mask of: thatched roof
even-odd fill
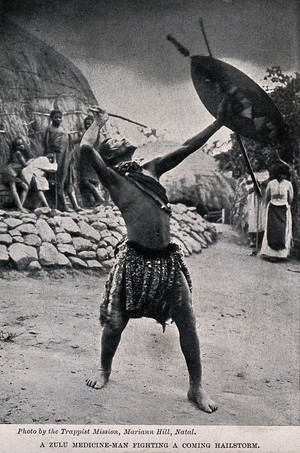
[[[18,136],[22,136],[30,146],[33,153],[37,155],[43,153],[40,144],[43,130],[49,123],[49,113],[54,108],[58,108],[63,111],[63,126],[68,131],[81,131],[86,107],[97,103],[87,81],[79,69],[65,57],[51,47],[13,23],[3,20],[0,31],[0,53],[1,57],[0,72],[0,130],[5,129],[5,134],[0,133],[0,168],[6,163],[12,139]],[[199,209],[203,206],[209,210],[217,210],[229,206],[232,192],[230,184],[218,170],[213,158],[199,151],[187,159],[178,167],[163,177],[162,181],[167,188],[171,202],[180,202],[196,205]],[[179,144],[163,141],[157,141],[143,146],[137,152],[137,157],[149,158],[176,149]],[[115,133],[114,128],[107,133]]]
[[[39,133],[48,125],[49,119],[48,114],[56,106],[63,111],[64,117],[63,125],[67,131],[80,130],[85,115],[81,113],[86,106],[97,103],[87,81],[79,69],[65,57],[51,47],[13,23],[4,20],[1,24],[0,35],[0,53],[1,57],[0,74],[0,129],[4,129],[6,133],[0,133],[0,166],[6,161],[9,145],[15,136],[29,137],[33,143],[34,153],[39,155]]]
[[[220,210],[224,208],[230,209],[234,193],[231,180],[225,177],[218,169],[217,163],[213,157],[200,150],[187,158],[182,163],[162,177],[161,181],[166,188],[169,198],[172,203],[181,203],[196,206],[200,214],[204,214],[208,212]],[[147,144],[138,149],[135,156],[137,158],[142,158],[146,161],[153,157],[166,154],[177,149],[179,145],[173,142],[167,141],[158,141],[156,142]]]

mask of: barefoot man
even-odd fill
[[[164,326],[166,321],[171,318],[175,322],[179,332],[181,347],[189,373],[189,383],[188,398],[204,411],[210,413],[217,409],[216,403],[207,395],[202,386],[200,350],[191,298],[191,281],[179,247],[170,240],[170,219],[171,211],[165,190],[158,181],[161,175],[175,167],[191,154],[199,149],[223,124],[224,108],[220,106],[217,120],[199,134],[187,141],[177,150],[161,157],[157,157],[141,166],[131,159],[136,148],[125,140],[106,139],[100,146],[99,153],[93,148],[99,129],[108,121],[108,114],[99,108],[93,109],[94,122],[84,135],[81,144],[81,151],[88,155],[103,185],[107,188],[113,201],[120,210],[127,227],[127,239],[117,247],[115,263],[106,285],[106,293],[101,308],[101,323],[104,327],[102,336],[100,365],[98,371],[86,381],[87,386],[99,390],[108,383],[111,371],[112,361],[120,341],[122,333],[130,318],[148,317],[153,318]]]

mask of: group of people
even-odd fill
[[[267,171],[255,172],[254,175],[261,190],[259,194],[253,185],[251,177],[246,182],[251,185],[248,196],[248,230],[250,238],[250,247],[256,247],[255,255],[260,247],[259,255],[271,261],[276,261],[286,259],[290,253],[292,241],[292,223],[291,206],[293,199],[293,184],[289,181],[290,175],[288,166],[282,162],[277,162],[271,170],[271,174]],[[257,164],[256,161],[253,166],[254,171]]]
[[[106,285],[106,293],[101,308],[101,322],[103,327],[100,364],[95,373],[85,381],[90,388],[100,389],[107,385],[111,372],[112,362],[120,341],[122,333],[131,318],[149,317],[155,320],[165,328],[167,322],[171,317],[178,329],[181,349],[185,359],[189,375],[188,398],[201,410],[210,413],[217,409],[217,405],[206,393],[202,384],[202,370],[195,316],[193,312],[191,295],[192,287],[191,280],[180,247],[171,241],[170,224],[171,208],[164,188],[158,180],[162,175],[175,167],[205,144],[210,137],[222,127],[226,108],[221,105],[218,114],[218,118],[206,129],[184,143],[176,150],[161,157],[157,157],[142,165],[132,160],[136,147],[126,140],[107,139],[99,143],[100,131],[109,118],[107,113],[99,108],[93,109],[93,121],[85,126],[86,131],[80,141],[80,158],[83,171],[82,181],[96,197],[96,193],[93,189],[99,180],[105,188],[123,216],[127,230],[127,237],[115,249],[116,260]],[[51,115],[52,124],[46,129],[44,137],[44,157],[57,166],[56,170],[58,191],[62,204],[66,203],[66,193],[73,204],[74,209],[78,209],[73,187],[74,176],[72,163],[73,158],[69,136],[59,130],[62,118],[61,112],[53,111]],[[6,173],[11,175],[10,186],[16,196],[16,185],[20,184],[23,190],[20,200],[15,198],[18,207],[22,210],[29,184],[24,177],[24,171],[29,165],[29,156],[22,140],[17,139],[14,144]]]
[[[124,139],[120,141],[108,138],[100,143],[99,138],[100,131],[109,118],[107,113],[99,108],[92,109],[93,117],[80,141],[80,153],[83,172],[83,182],[97,198],[95,190],[99,180],[105,187],[115,205],[119,208],[127,229],[127,237],[117,245],[115,252],[115,261],[106,284],[105,294],[101,307],[100,321],[103,327],[101,346],[100,362],[94,373],[86,379],[87,386],[94,389],[100,389],[107,385],[110,377],[113,359],[119,345],[123,331],[131,318],[149,317],[155,320],[165,328],[166,322],[171,318],[178,330],[181,349],[184,356],[189,376],[189,388],[187,396],[198,408],[208,413],[214,412],[218,405],[208,396],[203,387],[201,357],[195,317],[192,305],[192,283],[179,246],[171,241],[170,224],[171,209],[164,187],[158,182],[162,175],[171,170],[204,145],[211,136],[227,123],[227,116],[231,114],[230,102],[235,100],[225,98],[218,108],[217,120],[197,135],[186,141],[177,149],[165,155],[157,157],[142,165],[132,160],[136,147]],[[290,248],[291,228],[290,207],[293,195],[292,186],[286,179],[286,168],[278,164],[274,177],[266,186],[266,227],[261,252],[267,254],[279,254],[283,257]],[[70,138],[59,131],[62,116],[60,112],[51,112],[52,123],[45,132],[45,157],[53,156],[53,161],[57,166],[58,193],[64,205],[66,193],[73,204],[74,209],[78,209],[73,187],[74,173],[71,164],[73,157],[68,151],[71,146]],[[24,144],[19,141],[14,146],[10,166],[12,174],[11,186],[13,191],[21,170],[28,165]],[[19,205],[21,209],[28,189],[23,177],[19,179],[24,191]]]
[[[49,154],[36,158],[32,158],[30,152],[26,147],[22,138],[18,137],[12,141],[10,152],[9,161],[4,170],[4,178],[9,187],[15,203],[18,210],[23,212],[27,210],[24,207],[24,206],[30,187],[34,187],[37,194],[38,198],[42,205],[48,207],[48,202],[45,196],[44,192],[49,190],[49,183],[45,173],[56,172],[57,168],[57,164],[54,160],[54,154]]]
[[[61,127],[63,116],[61,110],[51,110],[50,115],[50,123],[44,132],[42,141],[43,155],[33,158],[23,139],[19,136],[13,140],[11,146],[9,160],[3,171],[5,181],[9,187],[17,209],[21,211],[27,211],[24,206],[29,190],[32,189],[36,192],[38,199],[42,206],[49,207],[49,202],[44,193],[53,187],[52,206],[64,211],[69,211],[73,208],[76,212],[82,210],[77,200],[75,188],[76,176],[76,167],[74,147],[76,141]],[[98,176],[84,155],[79,154],[78,175],[80,190],[88,197],[90,206],[96,206],[104,202],[104,198],[101,192],[101,186]],[[94,119],[92,115],[85,117],[84,126],[85,131],[90,127]],[[67,197],[69,198],[72,208],[69,207]],[[79,133],[79,142],[83,134]]]

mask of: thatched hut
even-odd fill
[[[87,106],[98,103],[81,71],[65,57],[54,49],[7,19],[3,19],[0,32],[1,47],[0,84],[0,169],[4,167],[8,159],[10,145],[13,138],[20,136],[26,141],[35,156],[44,153],[41,144],[42,134],[49,122],[49,113],[54,108],[59,108],[63,113],[63,127],[67,131],[75,134],[82,130],[84,118]],[[229,182],[219,173],[212,157],[202,153],[198,152],[184,163],[164,177],[163,181],[167,188],[171,202],[197,206],[200,214],[229,207],[232,190]],[[169,142],[160,141],[145,145],[138,150],[137,157],[149,157],[176,149],[177,144]],[[119,134],[118,127],[114,129],[110,123],[107,130],[108,134]],[[0,192],[0,206],[2,200]]]
[[[7,160],[11,140],[17,136],[23,137],[31,147],[33,154],[37,155],[42,153],[40,144],[42,132],[49,123],[49,113],[52,109],[57,107],[63,111],[63,127],[70,132],[81,130],[86,106],[95,104],[96,100],[86,79],[77,67],[66,58],[51,47],[10,21],[4,19],[1,24],[0,36],[1,44],[0,50],[1,54],[0,77],[0,130],[5,132],[0,133],[0,164],[2,169]]]
[[[215,159],[211,156],[199,150],[183,161],[180,165],[164,175],[161,180],[167,191],[171,203],[182,203],[191,206],[196,206],[197,210],[200,214],[209,216],[211,213],[213,218],[218,218],[221,214],[222,209],[230,211],[232,206],[232,201],[234,197],[234,191],[231,180],[223,175],[218,169]],[[168,141],[159,141],[152,143],[148,143],[137,150],[136,157],[147,160],[153,157],[173,151],[178,148],[178,144]],[[214,217],[213,213],[217,214]]]

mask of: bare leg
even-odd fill
[[[200,347],[196,329],[196,323],[190,300],[191,295],[184,275],[181,275],[182,283],[182,309],[173,317],[179,331],[180,341],[181,348],[185,358],[189,374],[189,385],[188,398],[196,404],[202,410],[209,413],[214,412],[217,408],[216,404],[206,393],[202,387],[202,370],[200,354]]]
[[[86,179],[83,182],[83,188],[92,194],[92,195],[98,204],[103,203],[104,201],[103,197],[102,197],[97,188],[93,183]]]
[[[68,197],[69,195],[70,200],[75,211],[81,211],[83,210],[78,204],[75,193],[75,190],[72,188],[70,192],[68,192]]]
[[[22,206],[23,206],[25,202],[29,191],[29,187],[24,183],[24,187],[22,191],[20,199],[21,201]]]
[[[66,212],[72,212],[72,210],[68,207],[65,193],[63,192],[64,193],[59,193],[58,197],[59,199],[59,209],[61,204],[61,206],[62,210]]]
[[[120,342],[122,333],[126,326],[128,322],[128,318],[122,314],[119,310],[115,310],[112,314],[110,323],[106,324],[103,331],[102,335],[101,344],[101,353],[100,366],[98,370],[94,373],[92,377],[86,380],[86,385],[95,389],[100,389],[104,387],[108,382],[110,376],[112,363],[115,354],[117,350],[118,346]]]
[[[23,190],[20,198],[16,187],[16,183],[14,182],[10,182],[9,184],[10,190],[12,194],[15,203],[19,211],[25,212],[27,211],[23,208],[23,204],[26,199],[28,192],[28,186],[24,183],[22,183],[22,188]]]
[[[49,205],[43,191],[39,190],[37,190],[37,193],[39,198],[41,202],[44,207],[49,207]]]

